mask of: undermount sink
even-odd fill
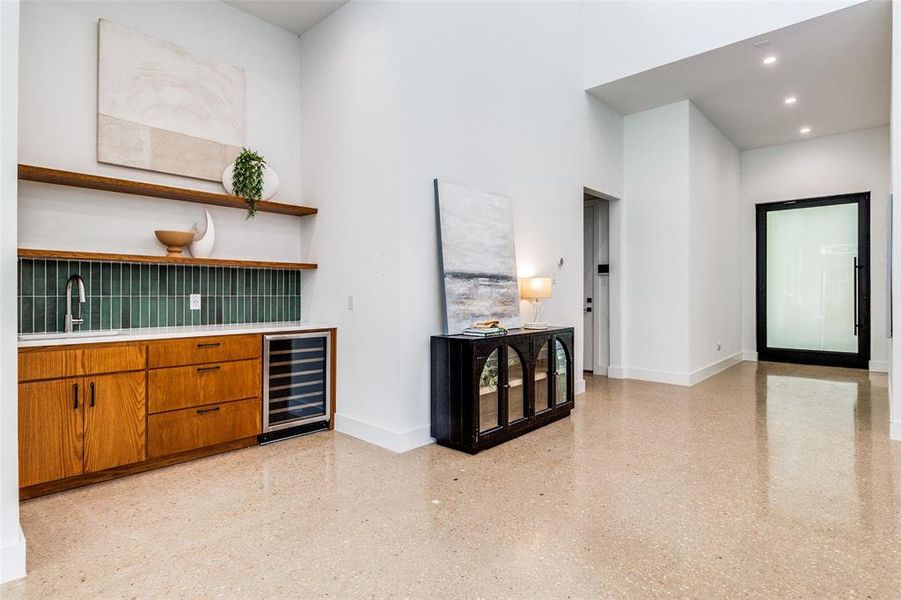
[[[19,334],[18,341],[29,341],[46,340],[48,341],[62,339],[103,337],[117,336],[120,332],[117,330],[95,330],[93,331],[58,332],[25,334]]]

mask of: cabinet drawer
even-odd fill
[[[235,335],[165,341],[152,343],[149,348],[149,367],[154,368],[209,363],[245,359],[259,358],[261,354],[261,335]]]
[[[121,345],[102,345],[97,347],[53,350],[19,351],[19,381],[26,381],[139,370],[145,369],[147,352],[145,344],[125,344]]]
[[[261,377],[260,369],[261,361],[257,359],[182,367],[174,367],[149,371],[148,388],[148,404],[150,413],[154,413],[254,397],[260,397]]]
[[[261,432],[261,403],[259,398],[249,399],[152,415],[148,416],[148,449],[150,457],[158,457],[257,435]]]

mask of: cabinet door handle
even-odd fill
[[[217,342],[213,343],[198,343],[197,346],[199,348],[209,348],[218,347],[222,344],[220,342]]]
[[[215,366],[205,367],[199,367],[197,368],[197,372],[205,372],[216,371],[220,369],[221,368],[220,364]]]
[[[76,382],[73,386],[74,402],[73,409],[77,411],[79,404],[79,387],[77,383]]]
[[[207,413],[216,412],[220,410],[220,406],[215,406],[215,407],[199,409],[196,410],[196,414],[203,414]]]
[[[90,386],[90,406],[94,408],[95,402],[95,383],[91,381]]]

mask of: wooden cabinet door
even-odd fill
[[[52,381],[25,383],[18,385],[19,486],[24,487],[83,474],[84,400],[82,379],[73,378]]]
[[[84,446],[84,472],[93,472],[141,461],[146,458],[145,430],[146,416],[146,386],[145,373],[141,371],[84,378],[85,441]]]

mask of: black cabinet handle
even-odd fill
[[[73,385],[74,402],[73,409],[77,411],[79,404],[79,387],[77,383]]]
[[[199,409],[196,410],[196,414],[203,414],[207,413],[216,412],[220,410],[220,406],[215,406],[215,407]]]
[[[90,386],[90,390],[91,394],[90,399],[90,405],[92,408],[95,404],[95,383],[91,381]]]
[[[197,346],[199,348],[209,348],[218,347],[222,344],[220,342],[217,342],[213,343],[198,343]]]
[[[216,371],[220,369],[221,368],[220,364],[215,366],[207,367],[199,367],[197,368],[197,372],[205,372]]]

